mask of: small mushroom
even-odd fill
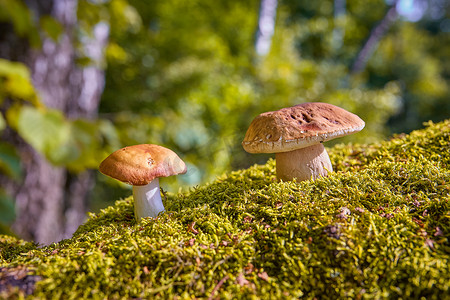
[[[295,178],[299,181],[314,179],[320,176],[327,176],[328,172],[332,172],[332,166],[328,155],[322,143],[329,140],[351,134],[362,130],[366,124],[358,116],[331,104],[315,102],[316,103],[303,103],[295,106],[261,114],[254,119],[248,129],[242,144],[245,150],[250,153],[276,153],[276,170],[278,179],[288,181]]]
[[[135,217],[137,221],[145,217],[156,217],[164,208],[161,198],[159,183],[159,177],[166,177],[174,175],[186,173],[186,164],[171,150],[161,146],[150,144],[141,144],[123,148],[114,152],[101,162],[99,167],[99,171],[104,174],[113,178],[132,185],[133,191]]]

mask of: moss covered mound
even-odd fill
[[[275,162],[270,159],[267,164],[223,175],[214,182],[182,194],[167,196],[164,202],[167,210],[156,219],[145,219],[138,224],[134,221],[132,198],[124,199],[96,214],[91,214],[87,222],[81,226],[71,239],[40,248],[33,244],[6,237],[0,237],[0,261],[3,268],[26,268],[41,279],[30,297],[75,299],[86,298],[104,299],[130,298],[280,298],[285,299],[302,297],[323,299],[354,298],[413,298],[442,299],[450,292],[450,259],[450,120],[436,124],[428,123],[426,128],[373,145],[336,146],[328,151],[336,172],[330,176],[311,182],[277,182],[274,174]],[[10,289],[8,296],[21,293]]]

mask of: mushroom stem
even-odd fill
[[[160,193],[159,179],[155,177],[155,179],[146,185],[141,186],[133,185],[134,209],[135,217],[138,222],[145,217],[156,217],[160,212],[164,211],[164,207],[162,201]]]
[[[328,172],[332,172],[332,167],[331,162],[323,144],[321,143],[309,147],[298,149],[293,151],[276,153],[276,170],[278,179],[285,181],[289,181],[295,178],[297,181],[301,181],[315,179],[320,176],[327,176]]]

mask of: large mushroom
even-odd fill
[[[166,177],[179,174],[184,174],[186,171],[186,165],[173,151],[162,146],[150,144],[141,144],[123,148],[114,152],[101,162],[99,167],[99,171],[104,174],[113,178],[132,185],[134,202],[135,217],[137,221],[145,217],[156,217],[164,208],[160,194],[159,177]]]
[[[242,144],[245,150],[250,153],[276,153],[276,167],[277,177],[284,181],[289,181],[295,178],[299,181],[314,179],[320,176],[327,176],[328,172],[332,172],[332,166],[328,155],[322,143],[329,140],[351,134],[362,130],[366,123],[356,115],[336,106],[325,103],[313,102],[315,103],[304,103],[294,106],[260,114],[253,120],[248,129]]]

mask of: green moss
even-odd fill
[[[427,123],[427,128],[372,145],[336,146],[328,150],[336,172],[329,177],[307,182],[277,182],[274,174],[275,162],[270,160],[264,165],[226,174],[210,184],[176,195],[168,195],[164,200],[167,211],[155,219],[144,219],[139,225],[134,221],[132,198],[117,201],[115,205],[90,216],[87,222],[78,229],[72,239],[38,249],[34,245],[2,238],[1,264],[11,266],[23,265],[32,269],[44,279],[38,283],[32,298],[96,299],[137,298],[207,298],[213,295],[223,298],[313,298],[326,299],[349,298],[415,298],[440,299],[449,293],[450,283],[449,259],[450,251],[450,120],[437,124]]]

